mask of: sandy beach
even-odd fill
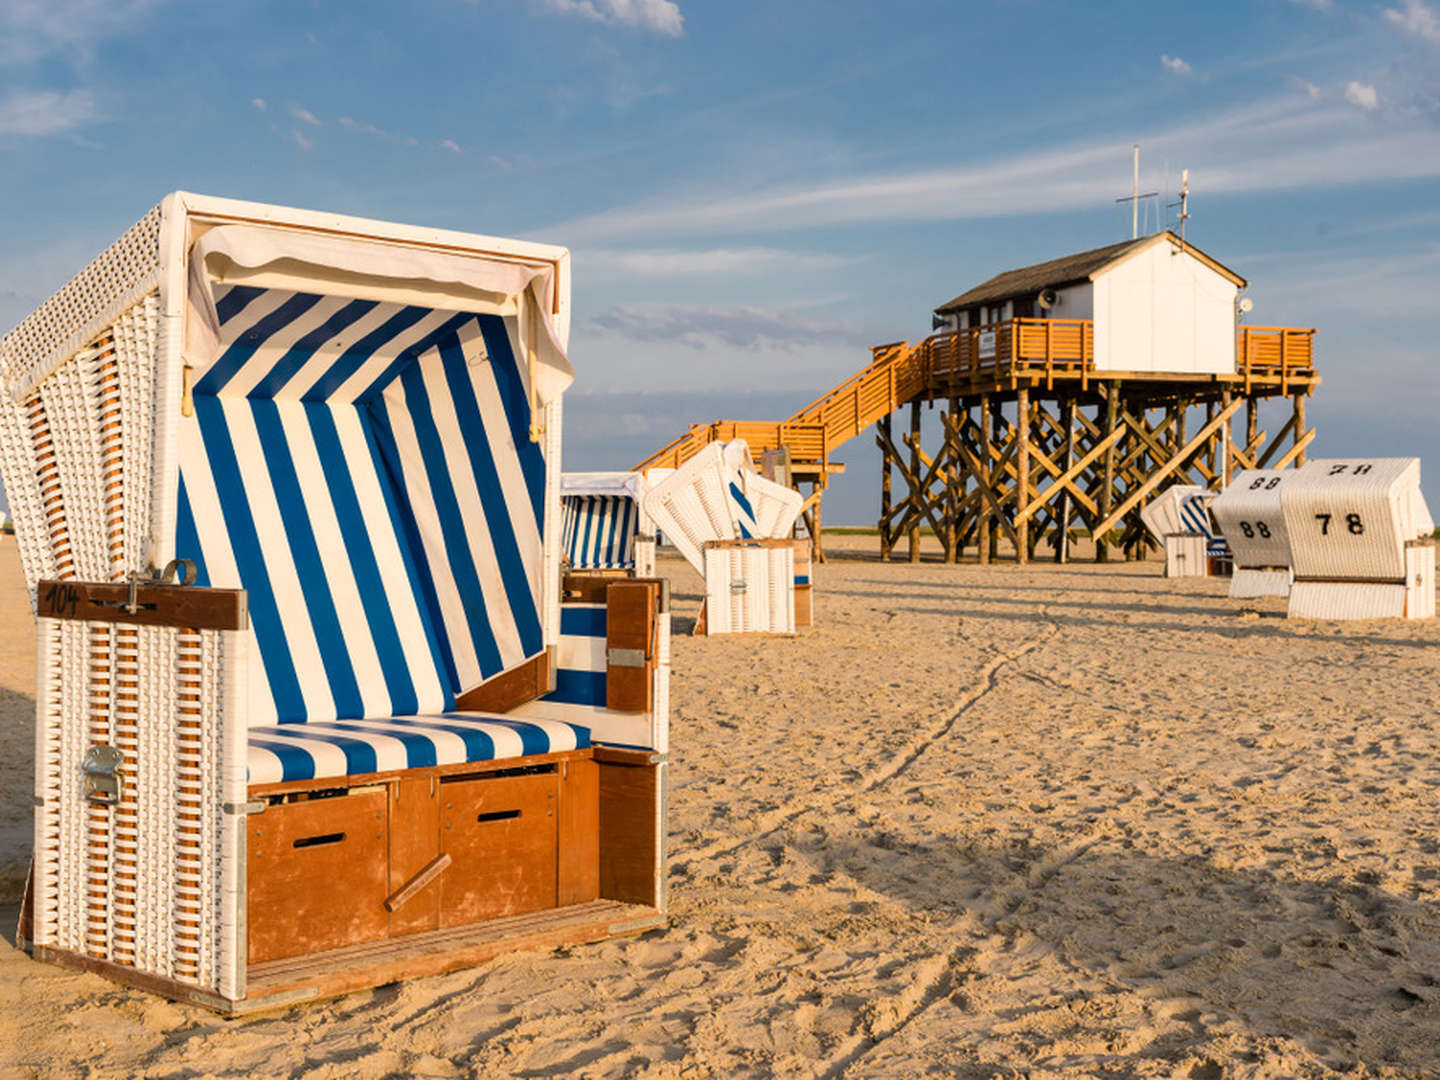
[[[393,986],[246,1021],[231,1021],[30,960],[13,948],[15,910],[29,845],[34,639],[12,538],[0,545],[0,1031],[0,1074],[37,1077],[766,1076],[1288,1077],[1440,1075],[1440,734],[1436,715],[1440,622],[1299,623],[1283,619],[1283,601],[1229,601],[1222,580],[1163,580],[1159,563],[995,566],[877,563],[871,537],[837,537],[817,578],[817,625],[794,638],[675,638],[669,928],[639,938],[504,959],[481,969]],[[693,615],[700,581],[670,558],[678,616]]]

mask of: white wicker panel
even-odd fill
[[[1429,519],[1419,495],[1420,464],[1417,458],[1389,459],[1315,459],[1296,471],[1282,486],[1282,504],[1297,582],[1315,578],[1402,582],[1405,575],[1404,544],[1419,535],[1422,518]]]
[[[1228,595],[1236,599],[1248,599],[1269,596],[1287,597],[1290,592],[1294,574],[1288,569],[1258,569],[1237,567],[1234,571]]]
[[[668,611],[657,615],[657,661],[654,674],[653,711],[652,725],[654,749],[662,753],[668,753],[670,704],[671,646],[671,616]]]
[[[33,940],[40,945],[55,945],[59,897],[59,863],[61,848],[60,787],[63,702],[61,696],[63,683],[60,669],[62,629],[58,620],[37,619],[37,701],[35,735],[35,789],[36,810],[34,819]]]
[[[1403,584],[1345,583],[1305,581],[1297,580],[1292,587],[1288,609],[1288,617],[1336,620],[1350,620],[1380,618],[1402,618],[1405,613],[1406,588]]]
[[[735,546],[705,548],[706,608],[706,634],[735,633],[794,633],[794,598],[793,547]]]
[[[1143,506],[1140,511],[1141,520],[1156,542],[1163,545],[1166,535],[1189,531],[1181,519],[1181,504],[1186,496],[1205,492],[1205,488],[1195,485],[1178,484],[1166,489]]]
[[[1206,538],[1200,534],[1184,533],[1171,533],[1164,536],[1164,547],[1166,562],[1165,574],[1166,578],[1191,577],[1205,577],[1208,573]]]
[[[560,564],[563,553],[562,534],[563,517],[561,509],[562,463],[562,399],[558,397],[542,409],[542,422],[544,426],[543,444],[546,466],[544,501],[545,514],[543,543],[542,621],[544,640],[547,645],[558,644],[560,637]]]
[[[1282,568],[1288,571],[1290,564],[1290,546],[1281,504],[1281,491],[1288,478],[1296,475],[1294,470],[1265,469],[1239,471],[1223,492],[1212,501],[1210,509],[1234,556],[1236,569]]]
[[[0,389],[21,401],[60,364],[93,341],[143,294],[159,288],[159,248],[161,213],[158,205],[10,332],[0,339]]]
[[[704,545],[707,540],[734,540],[738,535],[726,486],[729,474],[725,458],[725,444],[711,443],[668,477],[656,484],[642,497],[641,505],[644,512],[684,558],[701,574],[705,573]]]
[[[1409,619],[1422,619],[1434,617],[1436,610],[1436,558],[1434,541],[1413,541],[1406,546],[1406,588],[1405,617]]]

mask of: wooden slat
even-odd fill
[[[631,712],[648,712],[653,708],[654,674],[656,655],[657,611],[660,589],[655,582],[641,580],[611,581],[606,588],[606,641],[607,655],[606,678],[606,706],[613,710]],[[637,666],[613,663],[610,655],[615,649],[639,654],[643,657],[643,664]]]
[[[523,704],[530,702],[554,689],[554,667],[550,650],[546,651],[515,668],[497,675],[457,697],[455,707],[457,711],[492,712],[507,712]]]
[[[122,583],[42,580],[37,587],[37,617],[211,630],[242,630],[248,627],[248,595],[245,590],[186,587],[171,585],[137,585],[136,590],[137,611],[124,610],[129,598],[129,585]]]

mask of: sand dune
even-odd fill
[[[27,960],[12,948],[13,903],[0,955],[0,1065],[21,1076],[640,1076],[1419,1077],[1440,1075],[1440,734],[1436,719],[1440,622],[1290,623],[1279,601],[1230,602],[1221,582],[1160,579],[1158,564],[966,567],[884,565],[860,557],[875,541],[854,539],[818,572],[818,625],[797,638],[676,638],[673,696],[672,923],[667,931],[544,955],[515,955],[485,968],[393,987],[236,1023]],[[9,540],[0,560],[0,884],[12,900],[28,842],[33,645]],[[699,580],[670,559],[681,615],[693,611]]]

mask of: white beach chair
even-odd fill
[[[39,624],[35,853],[25,936],[35,955],[232,1013],[479,963],[507,949],[555,946],[664,922],[663,824],[669,622],[661,582],[560,577],[560,396],[568,385],[569,253],[560,248],[177,193],[169,197],[0,343],[0,463]]]
[[[1289,477],[1281,488],[1281,505],[1295,572],[1288,610],[1289,617],[1348,619],[1387,617],[1418,619],[1435,615],[1435,568],[1434,523],[1420,489],[1419,458],[1380,458],[1376,459],[1313,459]]]
[[[1229,593],[1232,598],[1252,598],[1270,595],[1285,597],[1289,595],[1293,577],[1289,539],[1281,506],[1281,491],[1288,478],[1295,476],[1295,470],[1260,469],[1238,471],[1225,490],[1210,503],[1210,512],[1233,553],[1234,571]]]

